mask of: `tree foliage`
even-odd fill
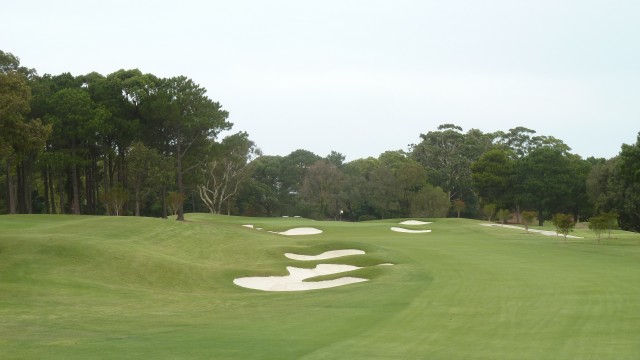
[[[618,198],[618,206],[620,213],[620,222],[623,227],[636,231],[640,231],[640,132],[634,145],[623,144],[619,157],[617,184],[618,191],[620,195]]]
[[[491,222],[496,211],[497,207],[497,205],[493,203],[488,203],[490,204],[485,204],[482,209],[482,211],[487,221]]]
[[[569,233],[569,232],[573,231],[574,226],[575,227],[576,223],[573,219],[573,215],[559,213],[552,216],[552,223],[555,225],[557,234],[562,234],[565,242]]]
[[[496,215],[500,221],[503,226],[507,221],[508,221],[511,216],[511,212],[507,209],[502,209],[498,210]]]
[[[572,214],[573,221],[618,212],[620,227],[640,231],[640,144],[623,145],[619,156],[612,159],[582,159],[560,140],[523,127],[488,134],[474,128],[467,131],[453,124],[446,124],[419,136],[419,142],[405,151],[386,151],[378,156],[346,162],[343,154],[333,151],[324,158],[302,148],[283,156],[262,155],[244,131],[218,140],[222,132],[231,128],[227,111],[207,96],[206,89],[185,76],[161,77],[134,69],[122,69],[106,75],[95,72],[77,76],[67,73],[39,76],[35,70],[23,67],[16,56],[0,51],[0,213],[128,214],[166,217],[168,207],[174,210],[178,220],[184,219],[185,204],[193,211],[262,216],[302,215],[320,218],[335,217],[340,211],[342,220],[419,216],[437,217],[446,215],[491,218],[495,208],[513,209],[517,220],[528,226],[526,212],[520,216],[520,209],[534,209],[540,224],[555,213]]]
[[[514,182],[514,188],[518,202],[526,207],[537,209],[539,225],[542,226],[546,214],[552,214],[562,210],[571,201],[571,185],[574,181],[569,160],[560,151],[549,148],[537,148],[516,163]]]
[[[521,221],[524,226],[526,231],[528,232],[529,230],[529,226],[535,219],[537,215],[538,214],[534,211],[523,211],[521,215]]]
[[[212,143],[211,145],[214,149],[214,154],[205,164],[202,169],[203,178],[201,183],[198,186],[200,197],[211,213],[220,214],[225,203],[228,204],[230,199],[237,194],[239,186],[246,177],[248,167],[251,161],[260,154],[260,150],[256,146],[254,142],[249,139],[248,133],[244,132],[240,132],[224,138],[220,144]]]

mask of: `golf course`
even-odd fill
[[[617,230],[597,241],[595,234],[582,224],[566,238],[498,226],[481,226],[483,221],[452,218],[422,219],[393,219],[357,222],[317,221],[301,218],[256,218],[186,213],[187,222],[137,217],[51,215],[0,215],[0,359],[581,359],[640,359],[640,234]],[[341,285],[324,288],[269,291],[238,286],[235,279],[281,279],[294,271],[310,273],[317,265],[349,265],[338,272],[299,279],[298,284],[316,282]],[[309,234],[285,232],[301,228],[317,230]],[[358,281],[340,283],[345,276]]]

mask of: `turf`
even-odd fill
[[[0,216],[0,359],[15,359],[393,359],[640,359],[640,235],[618,231],[598,245],[590,230],[580,229],[571,234],[585,237],[566,240],[509,229],[482,227],[478,221],[458,219],[431,219],[434,224],[405,227],[434,230],[426,235],[391,232],[401,219],[358,223],[322,222],[291,218],[246,218],[187,213],[187,222],[127,217],[49,216]],[[395,266],[359,269],[346,276],[366,277],[372,281],[332,289],[285,293],[271,293],[241,288],[231,283],[235,277],[286,275],[286,266],[313,267],[318,263],[343,263],[366,267],[384,262]],[[362,249],[368,254],[321,261],[301,262],[285,258],[283,253],[317,254],[331,249]],[[302,226],[320,228],[323,234],[291,237],[269,233]],[[245,228],[246,223],[264,230]]]

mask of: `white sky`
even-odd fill
[[[221,1],[166,1],[21,0],[4,2],[0,19],[0,49],[20,57],[23,66],[35,68],[39,74],[70,72],[76,76],[94,71],[106,75],[122,68],[134,68],[163,77],[186,75],[207,89],[209,97],[229,111],[234,131],[246,130],[266,155],[285,155],[297,149],[306,149],[325,157],[332,149],[347,155],[347,161],[379,154],[388,150],[406,150],[408,144],[420,142],[419,134],[437,129],[438,124],[450,123],[487,132],[522,126],[562,139],[580,156],[612,157],[619,153],[621,143],[634,144],[640,127],[640,0],[424,0],[364,1],[344,0],[302,1],[233,0]]]

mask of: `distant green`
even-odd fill
[[[430,233],[410,234],[390,231],[401,219],[366,222],[320,222],[295,218],[250,218],[187,214],[187,222],[148,218],[35,215],[0,216],[0,359],[493,359],[640,359],[640,234],[617,231],[597,245],[595,233],[581,227],[570,234],[585,238],[566,240],[517,230],[478,226],[482,222],[462,219],[432,219],[433,224],[404,227],[434,230]],[[329,289],[301,292],[271,293],[237,287],[232,281],[235,277],[285,275],[287,266],[312,267],[319,263],[339,263],[366,266],[390,262],[392,267],[369,267],[345,275],[369,278],[368,282]],[[309,263],[286,259],[284,253],[318,254],[329,249],[363,249],[367,254]],[[320,228],[323,234],[291,237],[270,233],[301,226]],[[248,223],[263,230],[242,227]]]

